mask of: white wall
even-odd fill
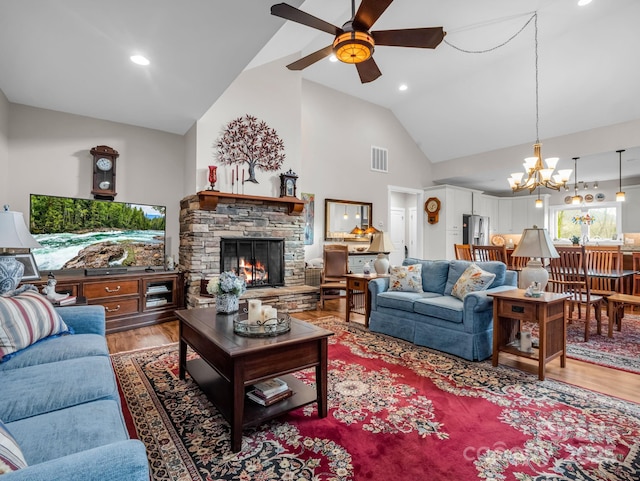
[[[316,194],[314,235],[315,244],[307,247],[306,259],[320,257],[324,240],[324,198],[333,198],[373,203],[373,222],[375,227],[383,230],[387,229],[389,220],[387,186],[394,185],[417,189],[431,184],[431,164],[390,110],[308,81],[302,81],[302,151],[303,165],[299,182],[299,191]],[[371,145],[388,149],[389,173],[381,173],[370,170]]]
[[[9,103],[1,89],[0,92],[0,172],[6,173],[0,176],[0,208],[9,201],[6,197],[9,181],[9,176],[7,175],[9,163],[8,144],[9,114]]]
[[[107,145],[118,151],[120,155],[117,161],[117,201],[162,205],[167,206],[167,254],[177,255],[179,244],[179,201],[183,196],[184,157],[185,149],[183,136],[122,124],[15,104],[9,104],[9,162],[6,170],[8,181],[3,202],[10,202],[12,210],[23,212],[28,217],[30,193],[91,198],[92,172],[92,157],[89,149],[98,145]]]
[[[195,178],[191,180],[191,194],[203,190],[208,186],[208,165],[218,165],[218,182],[215,187],[222,192],[231,192],[230,170],[235,170],[235,166],[222,166],[215,157],[216,150],[213,146],[218,140],[223,130],[230,121],[248,114],[266,122],[269,127],[275,129],[279,137],[283,140],[285,149],[285,159],[279,171],[267,171],[256,169],[255,176],[259,183],[245,183],[244,194],[274,197],[279,197],[280,189],[280,174],[291,169],[300,176],[302,161],[300,154],[301,122],[300,104],[301,76],[285,68],[286,59],[260,66],[243,72],[197,123],[197,153]],[[248,171],[248,164],[243,167]],[[241,172],[243,165],[238,165]],[[242,185],[238,192],[242,193]]]

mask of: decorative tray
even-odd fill
[[[255,321],[251,322],[247,319],[234,321],[234,332],[240,336],[251,337],[272,337],[280,335],[290,331],[291,327],[291,319],[288,314],[284,314],[284,316],[280,318],[267,319],[263,321]]]

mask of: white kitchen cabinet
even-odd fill
[[[505,234],[509,234],[513,233],[512,224],[512,217],[513,207],[512,198],[500,198],[498,202],[498,212],[497,233]]]
[[[499,198],[499,220],[497,229],[495,232],[503,234],[521,234],[524,228],[532,228],[534,224],[539,227],[548,228],[548,212],[549,194],[540,195],[544,207],[540,208],[535,207],[535,202],[538,197],[537,195],[524,196],[504,198]]]
[[[627,234],[634,233],[640,233],[640,186],[625,186],[623,189],[625,193],[625,200],[622,204],[622,232]]]

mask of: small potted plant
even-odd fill
[[[237,276],[233,271],[226,271],[221,274],[219,278],[212,278],[207,285],[207,292],[212,295],[216,296],[216,306],[217,312],[231,313],[239,310],[239,298],[246,290],[246,283],[244,278]]]
[[[580,237],[576,235],[574,235],[570,237],[570,239],[573,245],[579,245],[580,239]]]

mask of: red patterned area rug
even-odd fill
[[[493,368],[489,362],[467,362],[368,331],[361,327],[334,319],[317,323],[336,333],[329,340],[329,416],[319,420],[314,403],[244,433],[241,452],[230,452],[228,424],[190,378],[179,381],[177,344],[111,356],[123,396],[123,403],[134,434],[146,444],[154,480],[336,481],[357,480],[508,480],[531,481],[587,480],[630,481],[640,479],[640,404],[635,404],[551,380],[540,382],[536,376],[504,367]],[[307,370],[297,376],[313,384],[313,371]]]
[[[625,313],[622,323],[621,331],[614,329],[612,338],[608,338],[608,316],[602,313],[602,334],[598,335],[594,319],[590,324],[590,334],[589,341],[584,342],[584,321],[575,321],[567,325],[567,354],[569,358],[617,369],[640,374],[640,316],[636,314]],[[537,337],[537,323],[532,329],[532,336]]]

